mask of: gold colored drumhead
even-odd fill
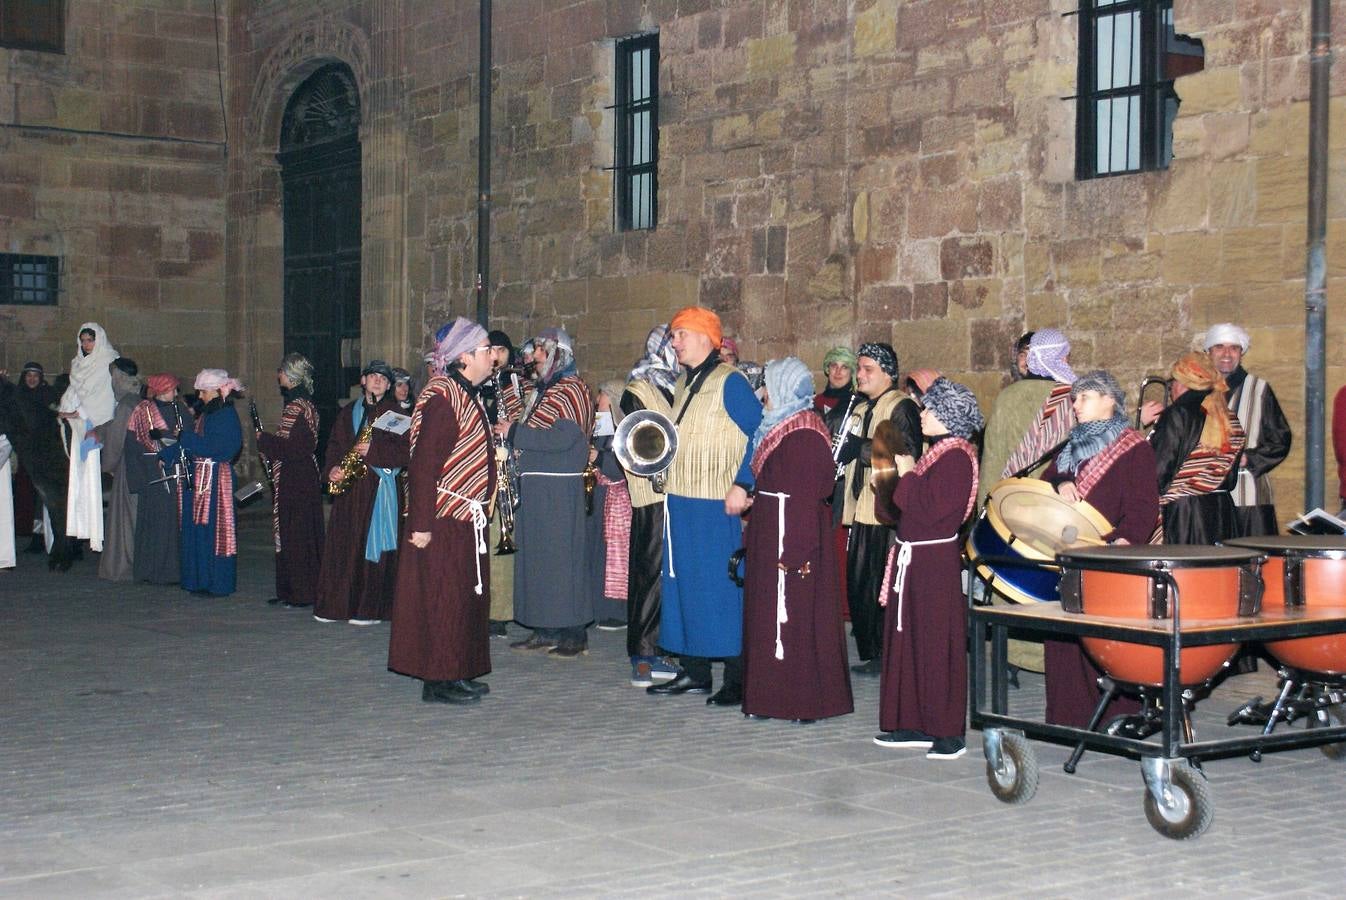
[[[1052,560],[1057,552],[1071,548],[1103,545],[1105,536],[1113,528],[1098,511],[1085,501],[1072,503],[1061,497],[1051,485],[1038,479],[1013,478],[1003,480],[992,487],[987,500],[987,515],[993,526],[1019,552],[1031,559]]]

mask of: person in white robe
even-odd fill
[[[101,553],[104,535],[100,445],[93,429],[113,419],[116,403],[109,367],[120,355],[108,340],[103,328],[96,323],[88,322],[80,326],[76,354],[71,362],[69,387],[61,398],[59,413],[70,425],[69,466],[66,533],[72,538],[89,540],[91,550]]]

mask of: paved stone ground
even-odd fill
[[[1169,842],[1147,826],[1137,763],[1093,754],[1073,777],[1060,772],[1065,749],[1037,743],[1043,782],[1034,801],[1013,808],[995,801],[987,788],[978,733],[961,761],[943,762],[875,746],[877,681],[856,683],[857,715],[809,726],[745,721],[736,711],[705,708],[700,698],[651,698],[628,685],[621,634],[594,633],[588,658],[566,662],[512,653],[495,641],[491,696],[475,709],[422,704],[418,683],[386,672],[387,626],[355,628],[265,606],[272,577],[263,518],[245,521],[238,595],[202,600],[176,590],[100,583],[89,559],[62,577],[27,555],[16,573],[0,574],[0,668],[5,722],[0,737],[0,897],[258,897],[952,895],[1043,896],[1339,896],[1343,879],[1344,770],[1315,749],[1207,764],[1217,815],[1208,833],[1193,842]],[[1270,690],[1269,678],[1259,674],[1217,694],[1201,708],[1203,735],[1223,729],[1220,719],[1245,694]],[[1013,698],[1017,711],[1041,713],[1041,681],[1029,678]]]

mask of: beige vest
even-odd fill
[[[847,465],[843,485],[844,495],[843,524],[850,525],[856,523],[870,525],[879,524],[874,511],[875,497],[867,475],[873,474],[867,467],[864,485],[858,498],[853,496],[851,487],[856,469],[861,465],[858,458]],[[869,428],[861,437],[872,438],[877,426],[883,421],[890,418],[898,403],[906,397],[900,389],[883,394],[875,405]],[[869,405],[858,403],[845,430],[859,429]]]
[[[645,409],[663,413],[672,419],[671,408],[661,392],[648,382],[641,380],[631,381],[625,388],[639,400]],[[637,509],[664,502],[664,495],[654,491],[649,478],[637,476],[627,472],[627,484],[632,507]]]
[[[682,414],[678,430],[679,447],[669,473],[667,493],[684,497],[702,499],[723,499],[733,485],[749,439],[728,414],[723,401],[724,384],[731,377],[744,377],[736,368],[720,362],[706,377],[698,393],[688,401],[686,371],[680,376],[676,386],[673,407],[675,420]]]

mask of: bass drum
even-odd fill
[[[989,492],[983,512],[969,535],[965,550],[971,564],[988,579],[992,589],[1013,603],[1024,604],[1059,601],[1059,567],[1027,567],[980,561],[987,557],[1007,557],[1030,561],[1052,562],[1059,551],[1076,546],[1100,546],[1113,527],[1095,508],[1083,501],[1072,503],[1063,499],[1049,483],[1037,479],[1013,478],[1000,481]]]
[[[1264,608],[1346,608],[1346,536],[1271,535],[1227,540],[1225,546],[1256,550],[1268,557],[1262,567]],[[1331,634],[1321,636],[1266,642],[1266,649],[1285,665],[1308,672],[1338,675],[1346,673],[1346,634]]]

